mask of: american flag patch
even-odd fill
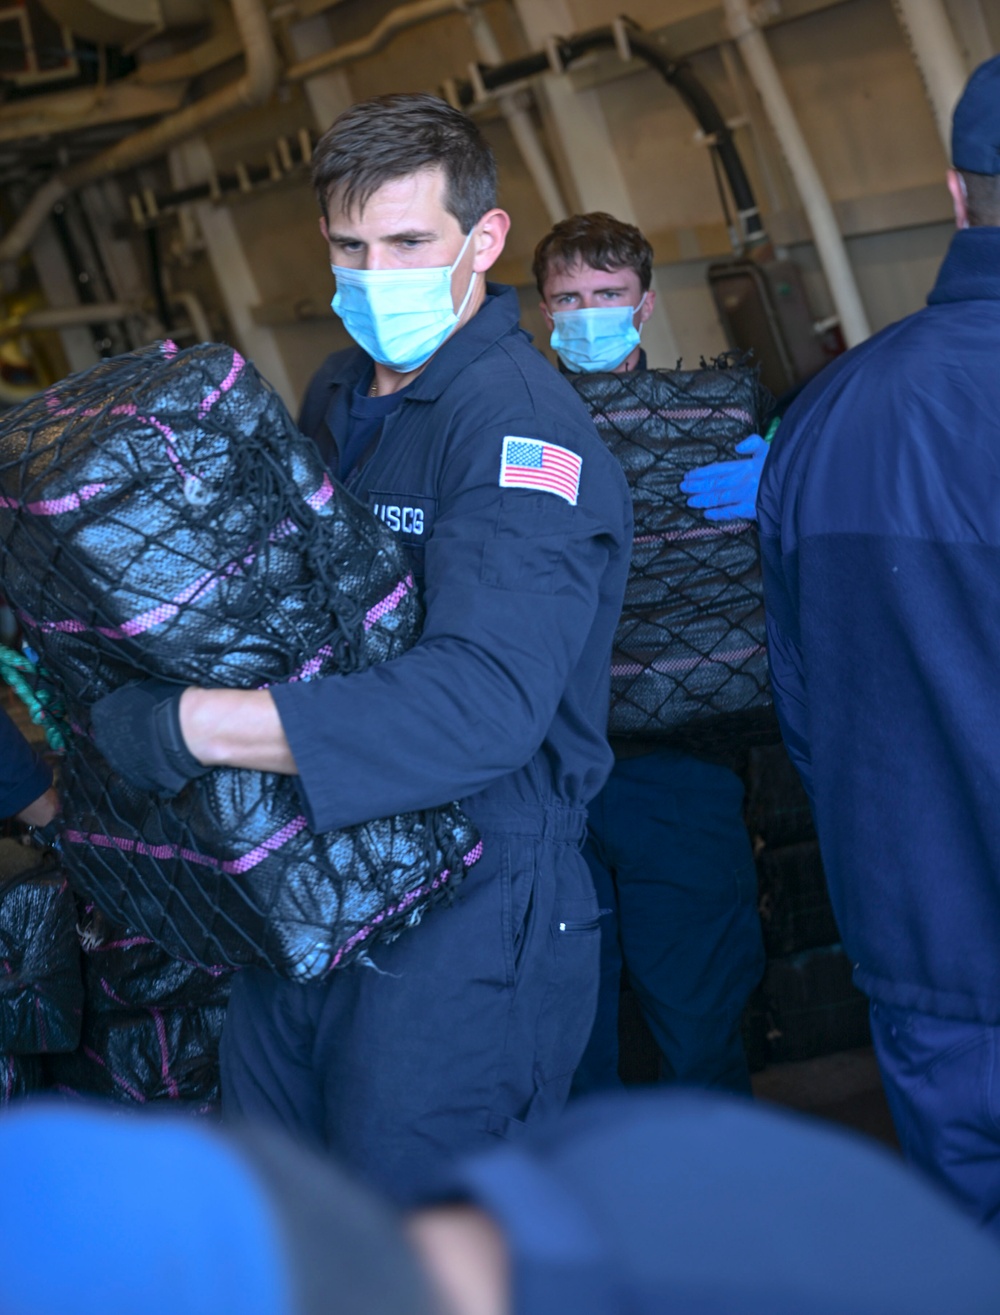
[[[582,461],[579,455],[560,446],[535,439],[515,436],[505,436],[503,443],[499,485],[505,487],[533,489],[553,493],[562,497],[573,506],[577,504]]]

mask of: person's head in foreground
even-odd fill
[[[952,168],[948,173],[948,182],[958,228],[969,228],[1000,226],[1000,54],[980,65],[971,76],[954,110],[952,126]]]
[[[817,1122],[733,1099],[670,1092],[583,1101],[546,1129],[454,1166],[449,1191],[402,1217],[347,1178],[335,1165],[261,1128],[224,1132],[198,1122],[80,1107],[28,1105],[0,1117],[0,1157],[9,1198],[0,1237],[0,1309],[7,1315],[427,1315],[855,1315],[994,1315],[1000,1290],[1000,1247],[886,1150]]]

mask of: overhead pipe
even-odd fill
[[[413,0],[390,11],[366,36],[343,45],[337,46],[288,67],[285,72],[285,78],[290,81],[301,81],[376,53],[386,45],[400,32],[446,14],[466,12],[482,0]]]
[[[68,307],[45,308],[28,311],[21,315],[0,321],[0,338],[8,338],[22,333],[85,326],[101,323],[118,322],[143,313],[135,304],[119,301],[111,302],[82,304]]]
[[[554,224],[568,216],[569,211],[553,169],[529,112],[518,93],[507,93],[498,96],[497,101],[501,112],[508,125],[524,164],[535,185],[548,215],[550,223]],[[478,8],[469,10],[468,17],[478,56],[485,64],[496,67],[502,63],[502,53],[493,31],[484,13]]]
[[[210,125],[235,112],[262,104],[271,96],[277,81],[279,65],[263,0],[230,0],[244,50],[246,68],[241,78],[190,106],[123,139],[109,148],[53,176],[31,199],[20,217],[0,241],[0,265],[15,261],[27,250],[55,203],[69,193],[100,178],[135,166],[162,153],[179,142],[206,129]]]
[[[848,346],[853,346],[865,340],[871,332],[852,267],[832,207],[773,60],[766,40],[755,20],[747,0],[724,0],[725,14],[730,32],[761,98],[773,129],[789,165],[807,216],[840,322],[842,333]]]
[[[893,0],[893,6],[899,22],[908,41],[927,93],[947,158],[951,160],[951,129],[952,113],[964,87],[968,74],[955,34],[941,0]]]
[[[569,64],[586,54],[599,49],[613,48],[626,58],[636,56],[654,68],[678,93],[698,122],[726,175],[736,208],[739,224],[739,242],[744,247],[759,246],[767,240],[752,188],[735,144],[732,131],[710,96],[686,62],[673,60],[660,44],[625,20],[618,20],[615,24],[590,30],[567,38],[553,36],[545,49],[514,59],[499,67],[474,69],[475,81],[449,82],[444,91],[459,107],[467,108],[483,95],[546,73],[562,73]]]

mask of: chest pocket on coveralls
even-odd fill
[[[406,546],[415,574],[422,576],[424,572],[424,549],[432,531],[436,512],[436,499],[410,494],[403,495],[373,490],[368,493],[369,508],[400,540]]]

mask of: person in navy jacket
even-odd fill
[[[954,113],[949,182],[958,228],[925,309],[887,328],[825,370],[794,403],[779,429],[763,472],[758,501],[773,690],[783,735],[812,800],[835,911],[858,986],[870,997],[873,1039],[904,1154],[953,1190],[982,1221],[1000,1226],[1000,435],[1000,56],[975,71]]]
[[[111,695],[94,709],[95,736],[107,757],[138,785],[177,789],[190,776],[217,764],[297,774],[310,823],[318,832],[460,799],[483,835],[484,853],[449,907],[435,909],[391,945],[371,951],[371,963],[336,971],[324,984],[305,986],[256,970],[236,977],[222,1045],[223,1110],[274,1121],[328,1147],[401,1202],[425,1185],[445,1155],[518,1134],[522,1126],[564,1103],[594,1016],[598,976],[599,908],[581,851],[587,807],[613,764],[606,738],[610,653],[628,568],[632,519],[628,487],[579,400],[520,331],[516,293],[485,281],[503,246],[510,218],[495,205],[495,160],[473,121],[433,96],[388,96],[350,107],[319,142],[313,160],[322,232],[338,288],[333,306],[358,346],[330,356],[309,387],[300,421],[351,491],[399,535],[427,608],[421,640],[402,657],[362,672],[259,691],[177,690],[142,684]]]
[[[46,763],[36,755],[30,745],[4,710],[0,708],[0,817],[16,817],[30,826],[43,826],[51,822],[58,812],[58,798],[52,786],[52,773]]]

